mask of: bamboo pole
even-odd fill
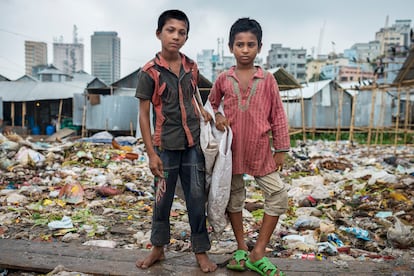
[[[312,98],[312,140],[315,140],[315,134],[316,128],[315,130],[316,120],[316,103],[315,105],[316,100],[315,100],[317,93],[317,83],[314,83],[314,92],[315,92],[313,97]]]
[[[11,104],[11,111],[10,113],[12,114],[10,114],[12,122],[12,126],[14,129],[15,125],[15,104],[13,101]]]
[[[410,96],[409,89],[406,89],[406,98],[405,109],[404,126],[404,144],[408,143],[407,142],[407,137],[408,127],[409,115],[408,117],[409,111],[409,105]]]
[[[375,111],[375,109],[376,93],[377,89],[376,89],[372,91],[371,106],[370,116],[369,123],[368,131],[367,142],[368,147],[371,143],[371,139],[373,123]]]
[[[337,130],[336,137],[336,145],[340,139],[341,131],[341,124],[342,114],[343,96],[343,90],[341,87],[339,90],[339,99],[338,116]]]
[[[396,153],[396,149],[398,141],[398,130],[399,126],[400,108],[400,104],[401,96],[400,98],[401,87],[399,86],[397,90],[398,99],[397,102],[397,111],[395,127],[395,131],[394,146],[394,154]]]
[[[357,100],[357,96],[359,92],[357,91],[352,98],[352,102],[351,119],[349,133],[349,142],[351,142],[353,141],[354,128],[355,120],[356,106]],[[350,143],[351,146],[352,143]]]
[[[56,126],[56,132],[58,129],[58,125],[60,129],[61,124],[61,120],[63,107],[63,99],[60,99],[59,105],[58,118]]]
[[[86,137],[87,136],[86,133],[86,116],[87,106],[86,101],[87,103],[86,97],[87,97],[85,94],[84,101],[83,109],[82,120],[82,129],[81,134],[82,138]]]
[[[303,141],[306,141],[306,131],[305,116],[304,111],[305,113],[304,102],[303,93],[302,88],[300,88],[301,98],[301,115],[302,127]]]
[[[131,120],[130,123],[130,135],[133,136],[134,136],[133,133],[133,124]]]
[[[384,91],[380,91],[381,93],[381,102],[380,106],[379,119],[376,124],[376,129],[375,144],[378,144],[378,140],[379,136],[381,137],[380,142],[381,145],[383,142],[383,138],[384,120],[385,108],[384,97],[386,92]]]
[[[22,105],[22,128],[26,127],[25,126],[25,122],[26,110],[26,102],[23,102]]]

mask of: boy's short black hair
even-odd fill
[[[172,9],[174,10],[167,10],[165,11],[159,16],[158,21],[157,32],[161,32],[163,27],[165,24],[167,20],[172,19],[180,20],[185,22],[187,26],[187,34],[188,34],[190,29],[190,25],[189,20],[186,14],[180,10]]]
[[[258,42],[259,47],[261,46],[262,42],[262,29],[260,25],[256,20],[245,17],[246,18],[241,18],[239,19],[231,26],[229,38],[229,47],[232,48],[234,43],[236,33],[237,34],[243,32],[249,32],[253,33],[256,37]]]

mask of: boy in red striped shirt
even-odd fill
[[[262,275],[285,275],[265,257],[265,249],[276,226],[280,215],[286,211],[288,205],[287,188],[278,175],[283,166],[285,153],[289,151],[290,143],[287,120],[276,81],[273,75],[260,67],[254,65],[254,61],[262,46],[262,32],[260,24],[255,20],[248,18],[241,18],[234,23],[230,30],[229,47],[236,59],[236,65],[219,75],[208,97],[215,113],[216,128],[223,131],[227,127],[231,127],[233,133],[232,150],[232,179],[230,199],[227,207],[227,211],[238,246],[233,258],[226,267],[230,269],[242,271],[248,268],[257,272]],[[265,199],[263,220],[258,239],[252,251],[248,255],[248,247],[244,238],[242,215],[246,193],[242,174],[248,174],[254,176],[263,193]],[[218,113],[218,106],[223,103],[224,114]],[[272,150],[268,133],[272,134],[273,148]]]

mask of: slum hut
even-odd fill
[[[353,110],[354,117],[352,121],[353,127],[362,129],[367,128],[385,128],[392,127],[392,106],[393,98],[387,90],[383,90],[376,87],[372,86],[372,81],[368,80],[365,80],[361,82],[345,82],[340,84],[343,89],[352,96],[354,112]]]
[[[305,84],[300,88],[282,91],[280,92],[285,109],[289,120],[289,124],[291,128],[333,129],[339,126],[342,128],[348,128],[350,124],[352,99],[350,94],[343,91],[341,87],[333,80],[325,80],[323,81],[313,82]]]
[[[396,109],[394,113],[398,116],[396,116],[395,127],[397,132],[401,122],[404,124],[404,143],[406,143],[408,135],[413,135],[414,123],[414,56],[414,46],[412,46],[407,57],[399,71],[392,85],[396,88],[396,92],[392,94],[396,100]],[[395,137],[395,144],[397,141],[397,134]]]
[[[293,89],[302,87],[300,83],[296,80],[294,76],[287,72],[284,68],[280,67],[275,67],[277,68],[271,68],[267,70],[268,72],[272,73],[276,80],[280,91],[290,90]]]
[[[117,92],[120,88],[110,85],[109,86],[98,78],[94,78],[91,82],[88,83],[84,92],[84,93],[74,95],[74,108],[73,125],[82,127],[82,137],[89,136],[90,133],[102,131],[102,130],[114,132],[124,132],[133,131],[136,123],[137,115],[136,109],[137,105],[137,101],[133,96],[124,94],[118,95]]]
[[[52,121],[64,117],[72,117],[72,98],[75,93],[81,93],[85,88],[85,83],[81,81],[64,81],[60,82],[50,81],[39,81],[28,76],[25,76],[15,81],[4,81],[0,82],[0,96],[2,99],[2,105],[4,121],[4,127],[10,126],[15,131],[22,134],[31,134],[35,135],[42,134],[51,134],[54,130]]]

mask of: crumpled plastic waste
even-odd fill
[[[117,244],[117,242],[112,240],[89,240],[91,241],[84,242],[83,245],[89,246],[93,246],[109,248],[115,248]]]
[[[48,226],[50,230],[61,229],[69,229],[74,227],[72,222],[71,218],[67,216],[63,216],[61,220],[52,221],[48,223]]]
[[[65,184],[63,188],[60,190],[59,194],[59,198],[69,203],[76,204],[81,203],[83,200],[84,195],[84,191],[82,187],[79,183],[75,182],[76,183],[69,183]]]
[[[361,239],[366,241],[370,241],[371,240],[369,237],[369,232],[366,230],[361,229],[356,227],[347,227],[341,226],[340,225],[339,230],[344,231],[348,233],[349,233],[353,234],[356,238]]]
[[[400,248],[409,248],[414,245],[414,233],[412,229],[413,228],[412,226],[408,226],[402,223],[401,220],[396,217],[395,218],[395,222],[394,226],[389,228],[387,232],[387,238],[393,247]]]

